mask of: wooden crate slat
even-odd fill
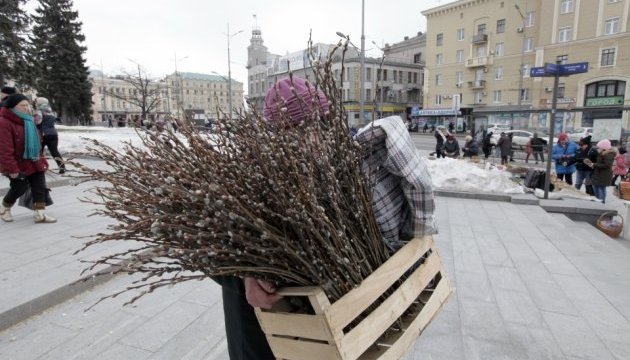
[[[420,256],[428,251],[433,246],[433,238],[429,236],[422,238],[415,238],[408,243],[363,281],[360,286],[350,291],[340,299],[330,306],[330,308],[327,313],[332,329],[342,329],[358,316],[396,281],[418,260]]]
[[[277,294],[284,296],[302,296],[306,297],[320,293],[324,293],[320,286],[304,286],[302,287],[286,287],[278,289]]]
[[[392,343],[392,346],[365,353],[358,359],[363,360],[396,360],[402,358],[408,350],[415,342],[417,338],[434,318],[453,292],[447,279],[443,276],[428,302],[424,306],[418,315],[414,317],[412,321],[406,322],[403,324],[408,329],[395,337],[382,339],[385,343]]]
[[[269,342],[274,354],[277,359],[296,360],[341,360],[338,351],[334,345],[297,340],[285,338],[273,337],[268,337]]]
[[[281,335],[298,337],[302,338],[326,341],[331,341],[333,338],[326,320],[323,315],[314,315],[287,313],[277,313],[267,312],[256,309],[256,314],[265,334],[272,335]]]
[[[378,339],[407,309],[417,298],[424,289],[440,270],[441,266],[441,262],[439,256],[434,252],[419,268],[414,271],[396,291],[366,318],[358,325],[345,335],[339,345],[342,355],[346,359],[356,359]]]

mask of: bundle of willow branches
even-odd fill
[[[330,110],[326,115],[317,110],[309,121],[296,125],[286,118],[269,124],[259,113],[241,113],[235,119],[224,115],[217,123],[218,131],[211,135],[200,134],[185,126],[181,129],[184,137],[168,132],[146,132],[141,134],[143,147],[128,145],[121,152],[96,141],[90,146],[90,154],[107,162],[111,169],[101,170],[80,166],[80,171],[90,179],[106,183],[93,188],[100,200],[91,202],[101,205],[97,213],[118,220],[108,233],[96,234],[83,248],[109,241],[129,240],[141,242],[143,246],[96,260],[87,271],[101,264],[113,264],[125,260],[130,263],[117,271],[146,274],[138,284],[127,289],[142,288],[141,296],[161,286],[219,275],[250,276],[270,281],[279,285],[322,286],[331,301],[335,301],[359,284],[389,257],[372,212],[370,187],[360,168],[362,150],[350,136],[341,99],[341,93],[334,79],[330,57],[324,61],[315,61],[317,86],[329,98]]]

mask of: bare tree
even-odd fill
[[[140,110],[142,120],[146,120],[148,114],[158,109],[161,103],[161,91],[160,86],[148,78],[146,72],[141,69],[139,64],[137,74],[125,72],[121,80],[130,85],[132,90],[126,93],[123,91],[122,93],[110,91],[104,91],[107,95],[117,99],[125,101],[136,107]]]

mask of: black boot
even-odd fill
[[[593,188],[593,186],[591,185],[585,185],[585,189],[587,194],[591,196],[594,196],[595,194]]]

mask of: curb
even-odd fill
[[[122,265],[112,265],[111,267],[100,272],[83,277],[69,284],[64,285],[50,292],[31,300],[16,306],[4,312],[0,313],[0,332],[8,329],[24,321],[76,296],[97,286],[106,283],[118,275],[113,273],[115,269]]]

